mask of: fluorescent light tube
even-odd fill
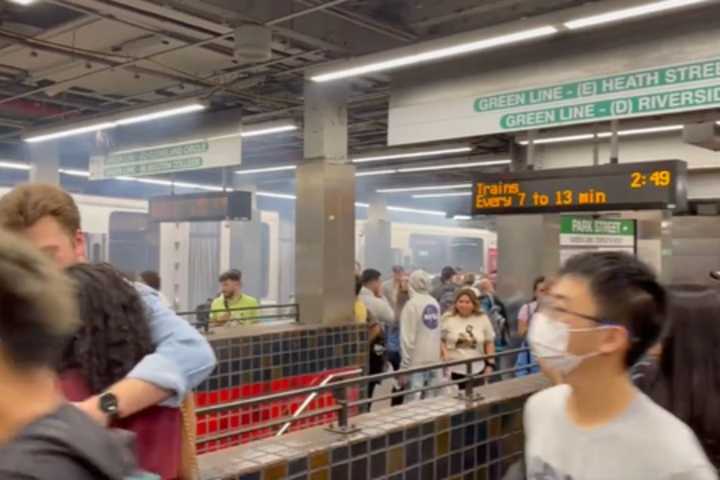
[[[90,173],[89,171],[70,169],[61,169],[60,168],[59,173],[71,176],[81,177],[85,177],[86,178],[90,177]]]
[[[180,107],[134,116],[117,120],[115,124],[119,126],[124,126],[174,116],[203,110],[207,107],[199,103],[196,103]]]
[[[113,128],[115,127],[115,124],[111,122],[105,122],[77,128],[73,128],[66,130],[62,130],[54,133],[32,136],[24,139],[27,143],[35,143],[57,139],[87,133]]]
[[[609,23],[661,12],[692,5],[706,2],[708,0],[665,0],[613,11],[605,13],[572,20],[564,23],[565,28],[573,30],[591,27],[602,24]]]
[[[356,172],[355,176],[358,177],[374,176],[394,174],[398,172],[397,171],[396,169],[388,169],[384,170],[375,170]]]
[[[418,209],[403,207],[388,206],[387,209],[389,211],[405,213],[416,213],[429,215],[436,216],[446,217],[447,213],[443,211],[429,210]]]
[[[120,126],[130,125],[202,110],[207,107],[199,101],[191,101],[186,100],[167,103],[150,107],[146,107],[115,114],[106,115],[97,119],[93,124],[92,120],[80,123],[81,127],[73,127],[71,123],[67,129],[59,127],[50,127],[45,130],[40,130],[36,132],[30,131],[24,140],[30,143],[34,143],[58,139],[97,131],[110,129]]]
[[[366,157],[353,158],[352,163],[361,163],[388,160],[413,158],[449,154],[464,153],[472,151],[472,147],[466,146],[468,147],[463,147],[440,149],[415,152],[389,154]]]
[[[397,193],[414,192],[431,191],[451,189],[463,189],[472,188],[472,183],[465,183],[463,184],[441,185],[430,186],[410,187],[400,188],[378,189],[377,192],[380,193]]]
[[[234,172],[237,175],[244,175],[266,173],[284,171],[296,170],[297,166],[295,165],[287,165],[285,166],[281,166],[261,168],[254,169],[238,170]]]
[[[370,206],[370,205],[366,203],[356,202],[355,205],[356,208],[369,208]]]
[[[8,0],[12,3],[13,3],[25,6],[32,4],[36,0]]]
[[[449,193],[445,193],[423,194],[418,194],[412,195],[412,198],[417,199],[443,198],[454,197],[468,197],[472,195],[472,192],[453,192]]]
[[[683,130],[684,126],[682,125],[671,125],[667,126],[663,126],[642,128],[623,130],[618,132],[618,137],[650,134],[677,131]],[[544,144],[561,143],[579,141],[590,140],[594,139],[594,134],[580,134],[574,135],[537,139],[533,142],[537,145]],[[597,138],[609,138],[612,136],[612,132],[603,131],[597,134]],[[523,140],[518,143],[524,145],[529,145],[529,140]]]
[[[270,192],[261,191],[257,191],[256,194],[257,196],[262,197],[275,198],[280,199],[295,200],[296,196],[295,195]]]
[[[453,218],[453,220],[459,220],[457,221],[466,220],[472,220],[472,217],[468,215],[455,215]]]
[[[552,35],[558,32],[558,29],[552,26],[541,27],[488,38],[476,41],[463,43],[453,46],[435,49],[424,52],[358,66],[319,74],[311,77],[312,82],[325,82],[362,75],[393,69],[420,63],[424,63],[468,53],[481,51],[496,47]]]
[[[438,165],[419,167],[402,168],[398,169],[398,173],[408,173],[429,171],[444,170],[478,167],[486,166],[505,165],[510,164],[512,160],[499,160],[495,161],[473,162],[456,164]]]
[[[259,136],[285,132],[297,130],[299,128],[295,125],[281,125],[274,127],[262,128],[255,130],[242,131],[241,135],[243,138]]]
[[[21,163],[11,162],[0,162],[0,169],[6,169],[19,170],[28,171],[32,169],[31,165]]]

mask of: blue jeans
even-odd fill
[[[425,387],[438,385],[440,382],[440,372],[437,370],[430,371],[412,374],[409,381],[409,389],[412,390]],[[435,389],[422,392],[418,392],[407,394],[405,397],[407,402],[423,399],[434,398],[440,394],[439,389]]]

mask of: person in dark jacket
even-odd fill
[[[90,417],[66,402],[57,389],[57,377],[53,370],[69,337],[77,328],[77,314],[72,286],[50,260],[21,240],[0,230],[0,380],[0,480],[123,480],[131,477],[136,471],[134,456],[127,443],[128,437],[120,437],[96,424]]]

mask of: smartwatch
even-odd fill
[[[99,397],[99,407],[100,411],[104,413],[108,418],[111,422],[119,418],[119,410],[118,401],[116,395],[110,392],[106,392]]]

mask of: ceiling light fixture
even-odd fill
[[[388,206],[387,209],[389,211],[404,213],[416,213],[429,215],[436,216],[447,217],[447,213],[443,211],[429,210],[417,209],[405,207]]]
[[[35,2],[35,0],[8,0],[12,3],[13,3],[25,6],[29,5]]]
[[[383,154],[374,156],[353,158],[352,163],[361,163],[388,160],[416,158],[439,155],[445,155],[471,152],[474,148],[467,146],[462,147],[439,149],[413,152],[389,154]]]
[[[575,19],[564,23],[564,26],[569,29],[574,30],[591,27],[599,25],[652,14],[706,2],[707,0],[665,0],[613,11],[601,14]]]
[[[59,127],[30,131],[23,135],[24,140],[29,143],[36,143],[114,128],[118,126],[125,126],[204,110],[207,105],[195,99],[173,102],[164,104],[100,117],[77,124],[68,128]]]
[[[472,188],[472,183],[465,183],[463,184],[441,185],[398,188],[378,189],[377,192],[380,193],[405,193],[414,192],[431,191],[451,189],[463,189]]]
[[[473,162],[455,164],[437,165],[418,167],[402,168],[398,169],[398,173],[408,173],[443,170],[454,169],[458,169],[487,166],[506,165],[511,163],[511,160],[497,160],[493,161]]]
[[[461,197],[467,197],[472,196],[472,192],[452,192],[450,193],[445,193],[423,194],[418,194],[412,195],[412,198],[417,199],[427,199],[438,198]]]
[[[651,134],[676,131],[682,130],[685,126],[681,125],[670,125],[666,126],[652,127],[623,130],[618,132],[618,137]],[[594,134],[579,134],[575,135],[545,138],[533,140],[535,145],[544,144],[562,143],[578,141],[591,140],[595,138]],[[605,131],[597,134],[597,138],[611,138],[612,132]],[[523,140],[518,143],[521,145],[529,145],[529,140]]]
[[[297,166],[295,165],[284,165],[286,166],[281,166],[261,168],[254,169],[238,170],[234,172],[237,175],[245,175],[267,173],[283,171],[289,171],[296,170]]]
[[[4,169],[19,170],[28,171],[32,169],[31,165],[21,163],[11,162],[6,162],[2,161],[1,163],[0,161],[0,168]]]
[[[468,215],[455,215],[453,218],[453,220],[461,221],[468,220],[472,220],[472,217]]]
[[[292,131],[298,130],[298,126],[293,124],[286,124],[284,125],[280,125],[273,127],[252,129],[241,132],[241,136],[244,138],[273,134]]]
[[[355,174],[356,177],[377,176],[382,175],[386,175],[393,174],[397,173],[397,169],[386,169],[384,170],[373,170],[357,172]]]
[[[325,82],[393,69],[421,63],[425,63],[433,61],[520,42],[549,36],[558,33],[558,28],[551,26],[544,26],[536,28],[459,44],[447,47],[439,48],[386,60],[367,63],[359,66],[320,73],[310,77],[313,82]]]
[[[89,171],[70,169],[61,169],[60,168],[59,173],[71,176],[81,177],[88,178],[90,177],[90,173]]]

